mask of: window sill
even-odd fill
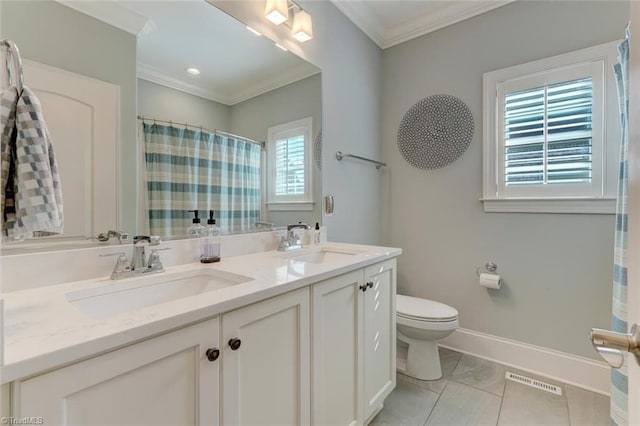
[[[594,198],[588,199],[566,198],[549,199],[531,198],[526,199],[480,199],[483,203],[485,212],[544,213],[571,214],[615,214],[616,210],[616,198]]]
[[[290,202],[288,203],[267,203],[267,209],[270,211],[313,211],[314,207],[314,202]]]

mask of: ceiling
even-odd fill
[[[340,10],[359,28],[381,48],[385,49],[428,33],[464,20],[512,2],[516,0],[330,0]]]
[[[203,97],[227,105],[232,105],[318,73],[319,69],[291,53],[280,50],[267,38],[254,35],[241,23],[205,1],[165,0],[121,0],[99,1],[57,0],[68,6],[124,30],[137,35],[137,73],[140,78]],[[202,72],[195,77],[186,72],[187,67],[196,67]]]

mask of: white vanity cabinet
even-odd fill
[[[312,347],[313,355],[313,425],[345,425],[366,423],[381,407],[384,400],[395,387],[395,360],[396,336],[395,323],[396,260],[392,259],[315,284],[312,291],[313,331]]]
[[[222,315],[223,352],[222,359],[222,406],[221,425],[298,425],[309,424],[310,414],[310,305],[309,288],[305,287]]]
[[[161,424],[184,425],[192,424],[218,425],[219,377],[220,359],[209,361],[206,350],[218,348],[219,318],[214,318],[188,327],[140,342],[30,379],[14,382],[12,388],[12,416],[17,418],[32,417],[41,417],[46,425],[157,425]]]
[[[41,417],[46,424],[65,425],[244,425],[261,424],[284,425],[365,425],[378,410],[395,385],[395,320],[396,260],[391,259],[246,305],[205,320],[39,375],[11,382],[11,416],[18,418]]]
[[[26,380],[13,382],[13,417],[42,417],[46,424],[65,425],[212,425],[275,424],[281,425],[310,424],[310,305],[309,288],[307,287],[225,313],[218,317],[193,325]]]
[[[364,377],[363,381],[364,403],[364,419],[367,420],[381,408],[385,398],[392,392],[396,384],[396,263],[395,259],[364,268],[364,279],[367,290],[364,294],[363,310],[364,358]]]

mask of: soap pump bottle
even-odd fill
[[[189,237],[195,239],[202,238],[206,229],[201,223],[201,219],[199,217],[199,213],[197,209],[188,211],[194,213],[194,217],[192,220],[192,225],[188,228],[187,233]]]
[[[200,259],[202,263],[211,263],[220,261],[220,228],[216,226],[216,221],[213,210],[209,210],[209,218],[207,221],[207,225],[204,238],[203,245],[202,255]]]
[[[318,222],[316,222],[315,227],[315,228],[313,231],[313,245],[320,245],[321,241],[321,236],[320,227]]]
[[[192,225],[188,228],[187,232],[188,236],[192,241],[192,248],[193,252],[197,254],[194,258],[199,258],[201,251],[201,247],[203,243],[203,238],[207,229],[204,225],[201,224],[201,220],[198,216],[198,210],[190,210],[189,212],[194,213],[194,217],[192,220]]]

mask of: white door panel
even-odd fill
[[[34,91],[41,103],[45,120],[51,135],[61,178],[64,214],[64,233],[59,237],[72,238],[85,238],[117,227],[117,201],[116,154],[119,137],[120,93],[119,86],[24,59],[25,85]]]

